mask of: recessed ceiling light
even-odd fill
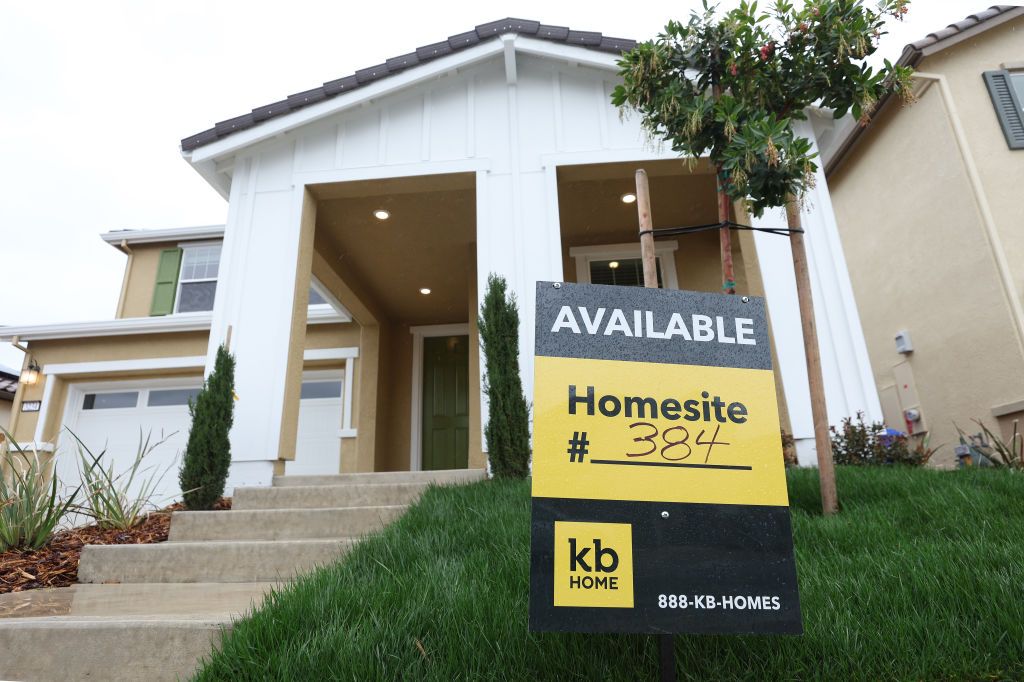
[[[373,212],[373,216],[379,220],[383,221],[389,219],[390,215],[389,211],[382,209],[378,209]]]
[[[634,203],[636,200],[636,195],[633,193],[626,193],[621,196],[621,202],[628,204]]]
[[[431,293],[431,289],[427,288],[422,288],[418,291],[423,295],[428,295]]]
[[[609,268],[612,269],[616,269],[620,266],[618,261],[611,261],[609,264]]]

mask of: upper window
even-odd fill
[[[642,258],[621,258],[623,259],[593,260],[589,261],[590,283],[609,285],[643,287],[644,281]],[[659,287],[663,287],[663,281],[660,263],[660,259],[656,259],[656,268]]]
[[[988,71],[983,74],[996,114],[1010,149],[1024,149],[1024,70],[1012,69],[1004,69],[995,71]]]
[[[639,243],[591,246],[575,247],[570,248],[570,256],[576,260],[576,282],[608,285],[644,287],[643,269]],[[675,261],[676,240],[655,242],[656,265],[659,288],[678,289]]]
[[[222,247],[218,241],[193,244],[184,244],[174,248],[164,249],[160,255],[150,315],[166,315],[174,313],[199,313],[213,310],[218,281]],[[347,319],[347,313],[318,281],[313,279],[309,291],[309,309],[322,321],[329,317],[340,315]]]
[[[189,312],[212,311],[214,303],[221,251],[221,244],[191,246],[183,248],[176,312]]]

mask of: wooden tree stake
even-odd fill
[[[820,356],[806,250],[802,231],[792,231],[790,235],[791,245],[804,344],[818,464],[823,514],[835,514],[838,510],[837,492]],[[801,230],[801,219],[799,205],[791,195],[786,204],[787,222],[790,230]]]
[[[731,247],[731,236],[730,227],[724,225],[730,220],[730,199],[721,183],[720,176],[716,174],[718,214],[719,221],[724,226],[719,230],[723,285],[723,291],[727,294],[736,294],[734,268]]]
[[[637,205],[638,209],[641,252],[644,275],[644,286],[650,288],[658,288],[656,256],[654,245],[653,226],[653,220],[651,210],[648,178],[645,169],[638,169],[635,174],[637,193]]]

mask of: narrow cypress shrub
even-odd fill
[[[519,340],[519,317],[517,303],[514,294],[507,293],[507,284],[505,279],[492,273],[488,278],[487,290],[481,309],[478,325],[485,361],[484,390],[489,399],[489,416],[485,432],[492,472],[496,477],[523,478],[528,474],[530,453],[529,446],[528,406],[523,392],[518,360]]]
[[[179,480],[186,507],[191,510],[210,510],[223,494],[229,470],[231,459],[229,432],[233,422],[233,392],[235,360],[223,344],[218,350],[214,369],[193,402],[188,403],[192,421],[187,445],[179,475]]]

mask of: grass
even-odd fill
[[[789,485],[805,627],[804,637],[726,636],[678,636],[676,647],[680,679],[723,680],[1024,680],[1024,475],[998,471],[945,472],[896,468],[840,468],[837,474],[843,512],[832,519],[820,516],[816,470],[790,470]],[[433,488],[402,519],[360,544],[345,560],[320,570],[269,597],[255,614],[239,623],[196,677],[200,680],[656,680],[657,646],[651,636],[528,633],[529,484],[493,481],[456,488]]]

